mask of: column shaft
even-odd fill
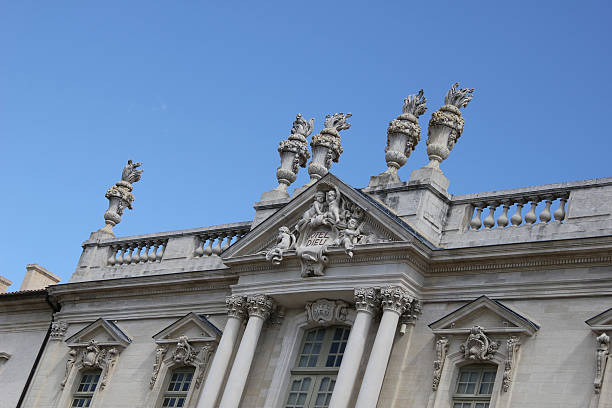
[[[397,311],[386,309],[383,314],[366,369],[355,408],[375,408],[377,404],[394,339],[400,315]]]
[[[219,408],[238,408],[241,400],[244,389],[255,353],[256,348],[262,329],[265,320],[259,316],[251,315],[249,319],[232,367],[221,401]]]
[[[372,313],[368,311],[359,310],[352,327],[339,371],[330,403],[329,408],[347,408],[351,397],[365,345],[373,317]]]
[[[209,369],[207,377],[196,408],[214,408],[219,397],[224,378],[227,371],[241,325],[242,319],[236,317],[230,316],[227,322],[213,360]]]

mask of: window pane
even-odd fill
[[[319,386],[315,402],[314,408],[327,408],[329,404],[336,380],[331,377],[327,376],[322,378]]]
[[[183,367],[172,372],[168,385],[167,390],[162,403],[162,408],[173,408],[184,407],[186,399],[193,377],[195,371],[195,367]]]
[[[311,388],[312,381],[311,377],[303,377],[305,378],[297,379],[293,380],[290,392],[285,407],[288,408],[304,408],[308,398]]]
[[[326,330],[322,328],[320,329],[315,329],[311,330],[306,333],[304,342],[298,361],[298,367],[317,367],[318,358],[321,352]]]
[[[469,365],[461,368],[458,375],[456,391],[452,407],[455,408],[489,408],[491,396],[495,381],[496,373],[496,367],[489,365]],[[478,399],[473,399],[468,396],[471,395],[478,395]]]
[[[342,356],[344,352],[350,331],[350,328],[336,327],[334,331],[333,339],[329,350],[328,357],[325,364],[326,367],[339,367],[342,360]]]

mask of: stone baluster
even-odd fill
[[[521,225],[523,221],[522,214],[522,210],[523,206],[526,202],[522,200],[518,200],[516,203],[516,210],[514,214],[512,216],[510,220],[513,226],[517,226]]]
[[[525,220],[526,224],[531,225],[532,225],[537,221],[536,210],[539,200],[539,198],[535,197],[534,197],[530,200],[531,202],[531,207],[529,211],[525,216]]]
[[[370,328],[374,316],[377,312],[379,307],[380,301],[375,288],[357,288],[355,291],[355,307],[357,311],[356,317],[350,332],[343,358],[338,374],[330,403],[329,408],[348,408],[362,357]]]
[[[129,265],[132,261],[132,256],[131,254],[133,250],[133,246],[131,244],[127,244],[126,247],[125,253],[123,258],[124,262],[124,264]]]
[[[148,241],[144,241],[142,244],[142,251],[140,254],[140,262],[143,263],[147,263],[149,258],[150,242]]]
[[[555,198],[551,196],[546,196],[545,198],[544,196],[545,203],[545,207],[540,214],[539,218],[542,224],[543,223],[548,223],[551,219],[551,208],[552,202]]]
[[[489,205],[489,213],[483,222],[485,227],[491,229],[495,226],[495,221],[494,214],[496,209],[498,205],[499,204],[495,202],[491,202]]]
[[[120,222],[124,209],[127,208],[132,209],[132,204],[134,197],[131,192],[133,188],[132,184],[140,180],[143,170],[136,169],[141,166],[141,163],[134,163],[129,159],[127,164],[124,168],[122,174],[122,179],[107,190],[105,196],[109,201],[109,205],[108,210],[104,213],[105,225],[98,231],[114,236],[113,227]]]
[[[124,250],[123,246],[118,246],[116,260],[115,264],[118,265],[122,265],[123,263],[123,256]]]
[[[414,300],[402,289],[398,287],[387,287],[380,290],[383,313],[381,320],[363,379],[355,408],[375,408],[378,400],[396,332],[400,316],[404,313]]]
[[[204,246],[206,243],[206,241],[205,236],[200,235],[200,236],[197,237],[197,247],[195,251],[194,250],[194,254],[196,257],[200,257],[203,256],[204,252]]]
[[[470,222],[470,228],[474,230],[478,230],[482,225],[481,217],[483,209],[487,205],[483,203],[474,203],[473,206],[475,207],[475,211],[473,217]]]
[[[214,255],[219,256],[222,250],[221,249],[221,243],[224,237],[224,235],[222,234],[217,234],[216,237],[217,240],[215,245],[212,249],[213,256]]]
[[[221,251],[223,252],[228,249],[234,236],[234,232],[232,231],[230,231],[226,236],[226,238],[221,247]]]
[[[159,243],[159,249],[157,252],[156,257],[156,261],[161,261],[163,257],[163,255],[165,251],[166,246],[166,242],[164,241],[163,241]]]
[[[208,237],[207,235],[207,240],[205,244],[206,245],[208,245],[205,247],[203,252],[205,257],[211,256],[213,253],[213,247],[215,236],[213,235],[209,235]]]
[[[134,246],[134,250],[132,254],[132,263],[136,264],[140,262],[140,253],[142,249],[142,247],[140,243],[135,243]]]
[[[313,184],[327,173],[331,167],[333,161],[337,163],[342,152],[340,133],[341,130],[349,129],[351,125],[346,121],[352,114],[337,113],[333,115],[327,115],[324,124],[325,128],[318,134],[313,137],[311,142],[312,154],[312,159],[308,167],[308,172],[311,178],[308,185]]]
[[[503,205],[503,209],[502,213],[499,218],[498,217],[497,223],[499,227],[504,228],[509,224],[508,212],[510,207],[512,203],[508,201],[503,201],[502,204]]]
[[[208,372],[212,374],[207,376],[204,386],[198,401],[197,408],[215,408],[217,404],[225,376],[229,366],[230,361],[242,323],[246,315],[246,299],[242,296],[231,296],[226,299],[228,311],[228,319],[224,328],[223,333]]]
[[[155,262],[157,255],[158,243],[155,241],[153,241],[152,244],[151,251],[148,256],[149,262]]]
[[[265,321],[269,318],[271,312],[274,306],[273,300],[269,297],[265,295],[247,296],[247,303],[249,319],[241,341],[220,403],[219,408],[238,408],[241,400],[244,389],[255,353],[257,344]]]
[[[555,220],[555,221],[562,222],[564,221],[565,217],[565,207],[567,200],[567,196],[562,196],[560,199],[559,206],[557,210],[556,209],[553,215]]]
[[[107,262],[109,266],[114,266],[117,261],[116,257],[117,255],[117,251],[118,247],[116,246],[111,246],[109,251],[110,253],[110,255]]]

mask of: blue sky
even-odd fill
[[[143,162],[144,174],[134,189],[134,211],[127,211],[115,234],[129,235],[250,220],[254,213],[251,205],[276,184],[277,144],[288,136],[296,112],[315,119],[315,131],[321,130],[325,113],[352,112],[352,128],[342,133],[344,154],[331,171],[354,187],[366,186],[370,176],[385,170],[386,124],[401,112],[402,98],[423,88],[430,108],[421,118],[422,140],[400,173],[403,180],[426,163],[425,145],[427,122],[432,112],[441,106],[445,92],[454,81],[476,89],[473,102],[465,109],[466,130],[442,168],[451,182],[450,193],[459,194],[591,178],[612,176],[608,160],[612,145],[608,123],[612,113],[611,1],[525,1],[503,2],[468,1],[412,2],[319,1],[297,2],[104,1],[40,2],[1,0],[0,7],[0,179],[3,192],[0,207],[3,230],[0,240],[0,274],[16,282],[9,290],[18,290],[27,263],[39,263],[68,281],[80,254],[80,243],[102,225],[107,203],[103,193],[118,180],[128,157]],[[307,172],[302,169],[294,188],[306,182]]]

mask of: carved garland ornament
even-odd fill
[[[116,358],[119,352],[117,348],[113,347],[100,346],[98,342],[94,340],[90,340],[86,346],[74,347],[70,350],[68,359],[66,365],[66,370],[64,378],[60,384],[62,388],[65,386],[74,365],[79,362],[86,368],[97,368],[102,370],[100,385],[101,390],[105,388],[110,371],[116,362]]]
[[[504,363],[504,370],[502,388],[504,392],[508,392],[512,379],[512,375],[514,367],[516,363],[517,354],[520,344],[518,337],[512,336],[507,339],[507,358]]]
[[[434,370],[434,375],[432,387],[433,391],[436,391],[438,388],[448,349],[449,345],[449,341],[447,337],[440,337],[436,342],[436,359],[433,364]]]
[[[600,393],[603,382],[609,351],[610,337],[605,333],[603,333],[597,337],[598,349],[597,347],[596,369],[594,385],[595,393],[598,394]]]

